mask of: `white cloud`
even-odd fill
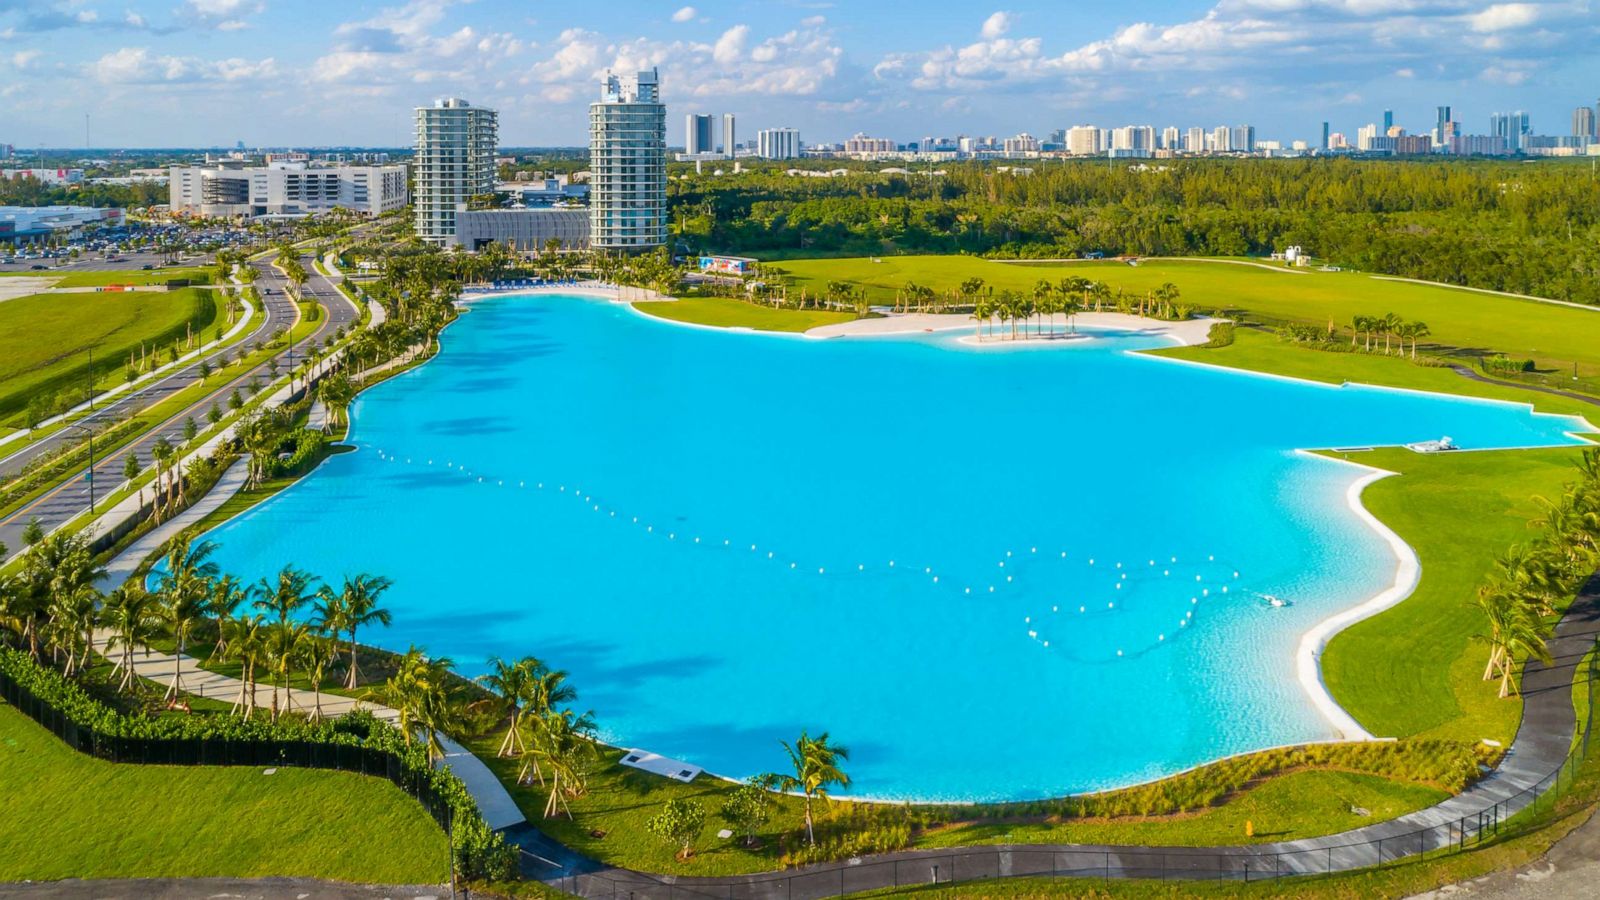
[[[691,21],[699,14],[694,6],[684,6],[676,11],[671,17],[671,21],[678,23],[683,23]]]
[[[726,65],[737,62],[743,53],[744,47],[750,30],[748,26],[741,24],[730,28],[721,35],[713,47],[713,59],[718,63]]]
[[[1505,3],[1493,5],[1469,17],[1472,29],[1479,32],[1489,33],[1522,28],[1532,24],[1540,18],[1541,10],[1537,5],[1530,3]]]
[[[990,15],[983,24],[981,30],[981,36],[987,40],[994,40],[1004,36],[1012,27],[1012,14],[1002,11],[997,11]]]
[[[262,12],[266,6],[264,0],[186,0],[181,10],[184,17],[204,28],[212,28],[223,31],[234,31],[249,27],[248,17]]]
[[[215,85],[276,78],[278,70],[274,59],[248,60],[239,57],[217,60],[154,54],[146,47],[126,47],[106,54],[91,65],[91,75],[103,84],[114,87],[139,84],[178,83],[202,83]]]

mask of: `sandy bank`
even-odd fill
[[[927,332],[964,331],[976,335],[977,324],[970,315],[954,314],[907,313],[820,326],[804,332],[808,337],[821,338],[860,336],[881,336]],[[1205,318],[1174,322],[1110,312],[1084,312],[1074,317],[1077,326],[1086,329],[1114,330],[1163,336],[1183,345],[1203,344],[1208,338],[1209,330],[1214,320]],[[1029,343],[1021,339],[1014,342],[1003,336],[1010,332],[996,322],[994,337],[986,336],[980,343],[984,346],[1001,346]]]

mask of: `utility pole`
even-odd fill
[[[88,387],[88,402],[89,410],[92,412],[94,408],[93,404],[95,389],[93,355],[92,348],[88,350],[88,373],[87,377]]]

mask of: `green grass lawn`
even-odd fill
[[[1222,846],[1290,840],[1339,832],[1390,819],[1441,801],[1449,795],[1443,790],[1423,785],[1408,784],[1365,774],[1309,769],[1271,778],[1222,806],[1192,814],[1142,819],[1020,823],[971,823],[931,831],[916,842],[918,847],[934,848],[1003,843],[1106,843],[1161,846]],[[1254,837],[1246,837],[1245,822],[1253,824]],[[1351,808],[1367,809],[1371,816],[1355,814]]]
[[[163,284],[170,280],[185,279],[192,283],[211,283],[215,271],[201,267],[173,267],[148,270],[82,271],[25,271],[0,273],[0,277],[11,276],[22,276],[55,279],[55,287],[97,287],[111,285],[142,285]]]
[[[784,838],[796,839],[803,811],[799,799],[777,795],[770,823],[760,833],[760,847],[747,851],[740,840],[717,838],[717,830],[730,827],[718,815],[733,784],[706,775],[687,785],[618,765],[621,751],[608,748],[590,779],[588,793],[572,801],[573,818],[543,819],[544,790],[513,784],[518,762],[494,757],[500,735],[496,734],[468,744],[504,781],[530,820],[565,845],[606,862],[656,873],[719,875],[766,871],[778,868]],[[1436,787],[1401,782],[1368,775],[1326,770],[1303,770],[1266,778],[1217,806],[1192,813],[1110,819],[1088,819],[975,822],[930,829],[914,837],[915,849],[1012,842],[1092,842],[1192,846],[1248,843],[1243,823],[1252,822],[1259,842],[1327,834],[1394,817],[1436,803],[1448,795]],[[646,831],[646,823],[671,798],[699,802],[708,815],[693,857],[683,864],[674,859],[674,850]],[[827,833],[827,817],[846,811],[850,803],[817,803],[819,835]],[[1366,808],[1372,816],[1355,815],[1350,807]]]
[[[1572,477],[1578,448],[1421,454],[1398,448],[1348,454],[1350,460],[1400,473],[1368,486],[1362,498],[1367,508],[1411,545],[1422,563],[1421,578],[1414,595],[1392,609],[1345,629],[1332,639],[1322,658],[1323,677],[1333,695],[1368,731],[1381,736],[1417,736],[1473,741],[1486,738],[1509,742],[1520,718],[1520,701],[1497,698],[1497,685],[1480,680],[1485,651],[1471,639],[1484,625],[1470,601],[1498,555],[1535,535],[1528,522],[1540,512],[1535,496],[1555,496]]]
[[[1313,349],[1280,340],[1276,336],[1251,329],[1239,329],[1232,345],[1221,347],[1177,347],[1146,351],[1158,355],[1246,370],[1283,375],[1336,384],[1354,382],[1532,404],[1537,411],[1565,415],[1580,415],[1600,427],[1600,405],[1535,391],[1480,382],[1460,376],[1448,368],[1417,365],[1405,358],[1359,353],[1336,353]]]
[[[1576,362],[1584,375],[1600,374],[1600,309],[1580,309],[1444,287],[1381,280],[1365,273],[1281,269],[1214,261],[1152,259],[1135,266],[1113,261],[1042,264],[1013,264],[962,256],[900,256],[892,257],[783,261],[774,265],[796,277],[796,287],[818,293],[832,280],[862,283],[875,302],[893,302],[895,290],[910,281],[944,291],[974,276],[997,288],[1030,291],[1037,281],[1082,276],[1140,295],[1170,281],[1182,291],[1180,302],[1197,310],[1242,309],[1258,317],[1348,327],[1353,316],[1395,313],[1405,319],[1425,321],[1432,329],[1431,341],[1472,354],[1495,350],[1565,372]]]
[[[784,332],[803,332],[818,326],[853,320],[858,317],[851,313],[817,310],[794,310],[778,309],[726,298],[687,298],[674,301],[639,302],[634,304],[640,311],[662,318],[683,322],[730,328],[741,327],[756,330]]]
[[[0,881],[99,878],[234,876],[300,876],[383,883],[438,883],[445,878],[446,838],[419,805],[386,781],[347,773],[285,768],[268,777],[256,768],[145,766],[104,762],[77,753],[9,706],[0,706],[0,792],[7,812],[0,819]]]
[[[88,355],[92,350],[102,382],[109,372],[120,378],[130,352],[136,352],[142,342],[166,346],[192,329],[197,339],[218,322],[219,304],[209,289],[185,289],[171,292],[37,294],[0,302],[0,420],[18,420],[30,399],[38,394],[79,389],[88,375]]]

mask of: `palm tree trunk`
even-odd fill
[[[812,810],[812,798],[809,792],[805,794],[804,809],[804,817],[808,843],[813,846],[815,845]]]
[[[349,663],[345,688],[353,690],[356,686],[358,675],[356,641],[356,630],[353,626],[350,631]]]

